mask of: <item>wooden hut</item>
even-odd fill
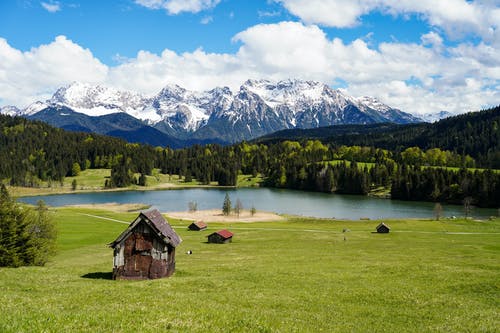
[[[207,229],[207,227],[208,227],[206,223],[202,221],[192,222],[188,227],[188,229],[192,231],[199,231]]]
[[[380,223],[376,228],[377,233],[389,233],[390,229],[391,228],[384,223]]]
[[[232,242],[233,233],[225,229],[224,229],[213,233],[207,236],[208,238],[208,243],[216,243],[220,244]]]
[[[147,211],[141,212],[137,218],[110,245],[114,250],[113,275],[113,279],[151,279],[167,277],[173,274],[175,270],[175,249],[182,241],[158,210],[155,209]]]

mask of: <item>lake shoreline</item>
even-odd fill
[[[398,218],[435,218],[434,203],[409,201],[390,200],[366,196],[339,194],[334,194],[262,187],[258,188],[246,187],[242,188],[200,187],[192,187],[182,188],[177,187],[166,190],[151,190],[147,191],[135,190],[75,192],[70,195],[65,194],[24,197],[17,198],[20,202],[35,205],[38,200],[44,200],[48,206],[58,207],[70,205],[115,203],[120,204],[141,203],[145,206],[151,206],[165,212],[189,211],[190,203],[196,203],[197,210],[220,209],[227,193],[235,205],[239,200],[243,207],[248,210],[253,207],[259,211],[275,212],[282,215],[286,215],[343,220],[354,220],[365,219],[376,220]],[[441,218],[452,217],[460,217],[464,215],[463,210],[461,206],[443,204]],[[497,216],[497,210],[493,209],[474,208],[471,216],[483,219],[492,216]]]
[[[108,193],[132,191],[140,192],[149,191],[185,190],[192,189],[229,189],[246,188],[248,187],[229,186],[207,185],[184,185],[170,184],[165,187],[163,183],[162,186],[158,186],[148,187],[150,186],[141,187],[136,185],[133,187],[113,188],[107,189],[103,188],[99,189],[81,189],[73,190],[65,188],[59,188],[59,190],[50,190],[55,188],[41,188],[17,187],[7,186],[7,189],[12,197],[17,198],[41,196],[66,195],[92,193]],[[256,186],[252,186],[252,188],[257,188]]]

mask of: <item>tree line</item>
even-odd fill
[[[340,125],[309,129],[291,129],[274,133],[256,140],[260,143],[275,143],[287,140],[296,141],[305,138],[312,138],[317,139],[325,143],[337,145],[376,147],[399,152],[411,147],[417,147],[423,150],[438,148],[444,151],[449,151],[463,156],[469,155],[475,159],[477,167],[500,169],[500,105],[480,112],[471,112],[444,119],[432,124],[425,123],[401,125],[393,124],[345,125]]]
[[[420,200],[459,203],[466,197],[472,197],[475,205],[487,207],[498,207],[500,194],[500,173],[489,170],[468,170],[477,163],[472,157],[434,148],[423,151],[417,147],[409,148],[399,153],[374,147],[344,146],[337,147],[314,140],[305,140],[301,142],[289,141],[265,145],[244,142],[231,146],[208,145],[204,146],[194,146],[178,150],[164,149],[160,151],[156,165],[164,174],[178,174],[188,181],[195,179],[204,185],[213,182],[225,186],[236,186],[239,174],[261,175],[264,180],[263,186],[333,193],[358,194],[365,195],[374,189],[382,187],[390,190],[392,198],[406,200]]]
[[[7,180],[10,185],[36,187],[43,181],[50,183],[55,182],[60,182],[66,177],[75,174],[75,162],[81,171],[90,168],[111,168],[120,164],[124,161],[129,161],[128,167],[134,171],[149,174],[154,166],[156,150],[150,146],[127,143],[120,139],[88,133],[69,132],[38,121],[33,121],[20,117],[12,117],[0,114],[0,179]]]

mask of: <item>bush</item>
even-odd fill
[[[55,252],[56,228],[49,215],[47,207],[43,201],[39,201],[35,209],[20,205],[12,199],[10,197],[4,185],[0,183],[0,266],[14,267],[32,265],[44,265],[47,261]]]
[[[77,162],[73,163],[71,171],[71,176],[79,176],[81,171],[81,167],[80,167],[79,163],[75,163]]]

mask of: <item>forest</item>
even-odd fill
[[[456,129],[457,136],[452,138],[457,143],[457,147],[478,147],[479,143],[485,145],[466,154],[463,149],[446,149],[428,144],[425,149],[418,145],[410,146],[394,144],[392,149],[366,145],[346,144],[342,141],[303,139],[256,142],[243,142],[230,146],[222,146],[214,144],[203,146],[197,145],[187,148],[175,150],[167,147],[156,147],[128,143],[119,139],[87,133],[76,133],[54,128],[44,123],[17,117],[0,116],[0,180],[14,186],[38,187],[42,181],[50,185],[87,168],[111,168],[111,176],[103,186],[110,188],[127,186],[133,183],[145,185],[145,175],[150,175],[155,168],[164,174],[179,175],[187,182],[195,180],[202,184],[216,183],[221,186],[237,186],[238,174],[259,175],[263,178],[262,186],[296,189],[301,190],[365,195],[380,190],[387,192],[394,199],[444,202],[461,204],[465,199],[480,207],[499,207],[500,189],[500,173],[489,167],[492,160],[484,156],[497,156],[500,137],[497,120],[499,108],[474,114],[457,117],[450,126]],[[393,139],[403,143],[401,134]],[[359,135],[359,140],[367,140],[365,135]],[[441,140],[436,133],[436,145]]]
[[[402,151],[410,147],[418,147],[423,150],[434,148],[450,151],[463,155],[469,155],[475,158],[478,167],[500,169],[500,106],[478,112],[471,112],[444,119],[432,124],[428,123],[409,124],[403,125],[392,124],[344,125],[310,129],[293,129],[280,131],[255,140],[259,143],[274,143],[289,140],[296,141],[304,139],[316,139],[326,143],[337,145],[347,145],[370,146],[398,151]]]

